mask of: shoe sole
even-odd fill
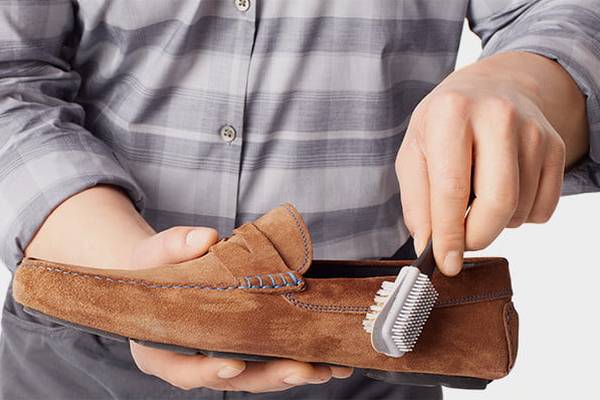
[[[266,356],[227,352],[213,351],[189,348],[181,346],[154,342],[129,338],[56,318],[24,306],[23,311],[33,316],[40,318],[74,329],[120,342],[126,343],[130,340],[144,346],[167,350],[189,355],[195,355],[200,354],[205,356],[232,359],[255,362],[262,362],[280,359],[280,357]],[[424,373],[394,372],[372,369],[363,369],[363,374],[369,378],[394,384],[417,386],[442,386],[450,388],[462,389],[481,390],[485,389],[492,380],[470,377],[441,375]],[[316,363],[322,365],[341,366],[327,363]]]

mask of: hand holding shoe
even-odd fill
[[[156,376],[184,390],[202,387],[218,390],[257,392],[268,392],[285,390],[298,385],[324,383],[333,378],[347,378],[353,373],[351,368],[319,366],[291,360],[280,360],[265,362],[249,362],[196,355],[191,356],[169,351],[147,347],[130,341],[131,354],[140,370],[148,374]],[[142,240],[134,250],[132,257],[132,266],[136,268],[147,268],[181,262],[201,256],[218,240],[217,232],[212,228],[175,227]]]

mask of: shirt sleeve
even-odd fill
[[[482,39],[483,47],[482,57],[509,51],[523,51],[535,53],[557,61],[572,77],[586,98],[590,148],[587,156],[565,174],[563,194],[570,194],[600,191],[600,35],[598,30],[600,26],[600,1],[596,0],[471,0],[468,12],[468,17],[471,29]]]
[[[111,149],[83,127],[85,115],[83,108],[74,101],[80,85],[80,76],[70,68],[69,60],[74,52],[74,12],[71,0],[0,0],[0,263],[14,269],[23,256],[24,250],[39,227],[51,211],[67,198],[87,188],[100,184],[117,185],[128,194],[138,209],[142,208],[143,193],[130,175],[120,164]]]

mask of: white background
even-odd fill
[[[600,332],[598,306],[598,296],[600,292],[600,272],[599,268],[600,243],[598,231],[600,227],[600,194],[589,194],[562,198],[557,211],[549,223],[542,225],[526,225],[514,230],[507,230],[487,249],[477,254],[507,257],[511,265],[515,305],[520,314],[520,347],[516,365],[509,377],[491,384],[486,391],[446,390],[445,398],[449,400],[466,399],[502,400],[511,399],[583,399],[600,398],[595,384],[599,370],[597,366],[600,359]],[[465,30],[457,64],[461,66],[476,60],[480,51],[480,45],[476,36]],[[7,269],[0,267],[0,304],[3,300],[10,276]]]

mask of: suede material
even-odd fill
[[[436,308],[502,298],[510,299],[512,292],[507,260],[501,258],[489,258],[467,258],[465,262],[474,264],[455,277],[449,278],[436,271],[431,280],[439,293]],[[325,307],[360,306],[358,313],[366,313],[368,308],[373,303],[373,294],[378,290],[383,277],[354,279],[342,278],[315,279],[305,278],[310,289],[288,296],[301,302],[314,303]],[[347,261],[339,261],[323,263],[316,259],[312,268],[325,268],[330,265],[339,265],[372,267],[393,266],[401,267],[412,264],[412,260],[375,261],[367,260]],[[396,276],[388,276],[386,280],[393,281]]]
[[[26,258],[16,272],[13,284],[13,295],[19,303],[57,318],[131,338],[207,350],[272,356],[382,370],[430,373],[496,379],[508,374],[516,356],[517,334],[516,313],[510,302],[512,293],[506,260],[498,258],[467,259],[468,267],[455,279],[435,274],[432,280],[441,295],[414,351],[397,360],[375,352],[370,345],[370,336],[362,328],[362,320],[383,280],[394,280],[394,275],[365,277],[313,277],[300,275],[309,267],[324,270],[333,266],[398,267],[409,265],[410,261],[312,261],[310,239],[301,219],[291,205],[284,205],[265,215],[254,223],[237,229],[233,237],[218,244],[204,257],[185,263],[140,271],[106,270],[65,265]]]
[[[312,243],[308,229],[300,214],[294,206],[286,202],[285,204],[270,211],[256,220],[254,224],[272,243],[290,269],[303,273],[309,268],[312,260]]]
[[[519,318],[518,314],[516,311],[512,302],[510,302],[504,305],[504,317],[505,327],[508,344],[509,370],[513,368],[517,356],[518,350],[518,340]]]
[[[209,252],[216,256],[225,267],[233,275],[238,277],[259,274],[265,274],[277,272],[286,272],[290,271],[285,262],[267,237],[253,224],[245,224],[234,230],[234,236],[220,244],[211,247]],[[241,264],[239,260],[246,260]]]

